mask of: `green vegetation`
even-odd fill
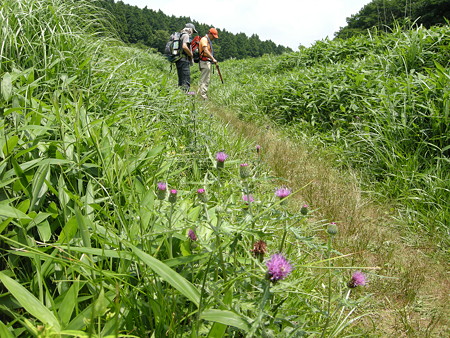
[[[307,209],[292,211],[288,204],[298,191],[277,196],[273,192],[284,183],[272,175],[250,141],[227,132],[194,97],[179,92],[164,57],[128,47],[108,35],[109,29],[89,1],[45,0],[5,0],[1,7],[1,46],[0,203],[0,331],[2,337],[173,336],[247,336],[316,334],[327,336],[362,331],[353,324],[366,314],[358,309],[367,296],[363,287],[348,289],[347,284],[355,268],[339,264],[341,254],[333,248],[332,235],[326,232],[328,221],[314,221]],[[229,155],[225,162],[217,162],[215,154],[223,150]],[[270,256],[280,251],[288,261],[277,256],[266,266]]]
[[[231,83],[216,95],[218,104],[227,105],[238,111],[243,119],[268,121],[288,129],[289,134],[317,144],[324,144],[335,156],[337,162],[329,164],[355,168],[366,183],[365,189],[374,191],[383,201],[392,203],[403,223],[407,224],[412,233],[427,234],[438,247],[447,248],[449,244],[450,161],[449,68],[450,52],[449,47],[450,29],[446,26],[429,29],[413,28],[406,32],[399,29],[393,33],[351,38],[346,40],[322,41],[309,48],[302,49],[298,52],[275,58],[271,57],[262,58],[257,61],[230,61],[223,68]]]
[[[146,7],[141,9],[136,6],[128,5],[121,1],[107,0],[97,0],[97,3],[108,11],[111,23],[115,26],[121,39],[126,43],[149,47],[161,53],[164,53],[164,48],[171,34],[184,28],[186,23],[190,22],[194,23],[199,35],[204,36],[214,23],[199,23],[194,18],[169,16],[160,11],[153,10]],[[214,48],[219,61],[226,60],[232,58],[240,59],[252,57],[259,57],[265,54],[279,55],[285,52],[292,52],[291,48],[276,44],[270,40],[262,41],[256,33],[249,37],[244,33],[234,34],[221,27],[217,27],[220,38],[214,42]],[[201,8],[202,4],[192,5]]]
[[[226,86],[213,79],[211,92],[214,102],[199,102],[194,95],[181,93],[165,59],[159,54],[127,46],[112,34],[109,20],[87,0],[4,0],[0,8],[0,85],[0,337],[155,337],[168,336],[253,337],[346,336],[417,332],[408,315],[418,292],[414,288],[417,271],[405,264],[399,268],[410,272],[401,278],[381,275],[377,264],[360,264],[366,242],[359,242],[346,251],[339,249],[351,244],[356,228],[362,204],[339,211],[337,206],[353,196],[360,199],[359,187],[350,180],[341,185],[339,169],[355,168],[368,188],[392,201],[410,232],[445,248],[448,228],[448,122],[448,28],[418,29],[379,36],[322,42],[296,53],[221,63]],[[374,325],[371,318],[382,308],[373,300],[387,296],[370,294],[384,283],[408,299],[397,298],[403,327]],[[252,135],[266,138],[259,149],[254,141],[226,127],[214,114],[221,113],[217,107],[233,109],[242,120],[259,125]],[[435,307],[429,317],[422,313],[417,334],[443,333],[446,324],[439,326],[442,314]],[[309,176],[307,165],[325,155],[320,176]],[[323,198],[323,205],[305,206],[315,193]],[[283,139],[266,137],[266,132],[284,132]],[[303,176],[293,176],[295,162],[300,162]],[[292,151],[307,148],[304,161]],[[278,150],[277,165],[271,166],[270,155]],[[368,280],[368,289],[363,279],[355,270],[363,271]],[[354,220],[345,224],[343,213]],[[442,283],[434,276],[432,286]],[[399,256],[391,250],[385,256]]]
[[[408,24],[413,22],[426,28],[430,28],[437,25],[446,25],[450,17],[450,4],[448,0],[417,0],[413,1],[395,0],[374,0],[362,8],[359,12],[347,18],[347,25],[334,34],[340,38],[347,38],[354,35],[367,34],[369,29],[375,28],[381,31],[390,32],[392,26],[399,22],[404,22],[407,30],[409,28]]]

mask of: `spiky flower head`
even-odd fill
[[[240,164],[240,171],[239,169],[240,177],[243,179],[248,178],[250,175],[249,165],[247,163],[244,163]]]
[[[197,195],[200,201],[203,202],[207,202],[207,198],[206,194],[205,189],[201,188],[197,190]]]
[[[276,190],[275,195],[281,199],[283,199],[290,195],[291,194],[291,190],[285,187],[281,187]]]
[[[175,189],[171,189],[169,194],[169,198],[168,199],[170,203],[175,203],[177,199],[177,190]]]
[[[250,250],[256,258],[258,258],[262,263],[262,260],[264,256],[267,252],[267,245],[265,241],[261,240],[259,240],[253,244],[253,248],[254,249]]]
[[[309,206],[306,204],[305,204],[301,207],[300,212],[301,214],[305,216],[307,215],[309,210],[308,211]]]
[[[244,194],[242,197],[242,200],[247,204],[254,202],[254,199],[252,195],[248,194]]]
[[[221,151],[216,154],[216,160],[219,162],[224,162],[228,157],[228,156],[225,152]]]
[[[224,163],[228,156],[225,152],[221,151],[216,154],[217,168],[222,168],[224,167]]]
[[[266,267],[267,265],[268,270],[267,274],[269,279],[274,283],[285,278],[290,274],[293,269],[291,265],[287,260],[282,254],[278,253],[271,256],[270,260],[266,262]]]
[[[167,186],[168,185],[164,182],[158,182],[157,185],[157,198],[160,200],[164,200],[166,196]]]
[[[198,240],[197,236],[194,231],[193,229],[189,229],[188,234],[189,239],[193,241],[197,241]]]
[[[335,222],[330,222],[332,223],[328,224],[327,229],[327,233],[331,235],[332,236],[336,235],[338,232],[338,228]]]
[[[365,286],[366,284],[366,279],[365,275],[361,272],[359,271],[357,271],[353,273],[351,279],[348,283],[348,287],[351,288],[355,288],[358,286]]]

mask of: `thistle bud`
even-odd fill
[[[338,232],[338,228],[335,222],[330,223],[327,227],[327,233],[331,235],[332,236],[336,235]]]
[[[157,198],[160,200],[164,200],[166,196],[167,188],[167,186],[165,182],[160,182],[158,183],[157,184]]]
[[[171,191],[170,189],[169,197],[168,199],[170,203],[175,203],[177,199],[177,191],[176,189],[172,189]]]
[[[240,164],[240,171],[239,169],[240,177],[243,179],[245,179],[249,177],[250,176],[250,172],[249,167],[247,163],[244,163]]]
[[[308,207],[310,207],[306,204],[302,206],[300,210],[300,213],[305,216],[308,214]]]

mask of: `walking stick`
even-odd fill
[[[220,77],[222,84],[224,84],[223,78],[221,73],[220,70],[218,63],[215,63],[219,77]]]

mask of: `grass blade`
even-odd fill
[[[60,331],[61,328],[58,320],[50,310],[46,307],[32,294],[25,288],[20,284],[11,278],[6,275],[2,272],[0,272],[0,279],[3,284],[11,293],[16,299],[19,303],[28,312],[43,323],[48,325],[54,328],[55,330]]]
[[[241,316],[233,312],[225,310],[211,309],[203,311],[200,317],[201,319],[210,321],[227,325],[236,327],[247,332],[250,328],[249,323]]]
[[[163,279],[170,284],[176,289],[198,306],[200,302],[200,293],[196,287],[191,283],[172,269],[162,262],[139,249],[131,245],[130,246],[131,248],[136,255],[156,273]]]

